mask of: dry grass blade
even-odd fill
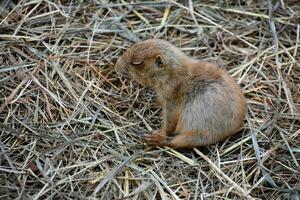
[[[237,193],[238,191],[241,195],[241,197],[244,197],[248,199],[255,199],[249,195],[247,191],[246,191],[235,182],[229,177],[220,170],[220,168],[213,163],[210,159],[201,152],[198,149],[194,148],[194,151],[201,157],[210,164],[210,165],[213,169],[217,171],[218,175],[219,174],[231,184],[233,185],[233,187],[237,189]]]
[[[256,47],[247,41],[241,38],[240,36],[236,35],[230,31],[226,29],[217,23],[216,23],[210,19],[196,12],[192,11],[189,8],[178,3],[174,1],[172,1],[172,3],[187,10],[190,10],[190,13],[191,12],[198,16],[202,18],[206,21],[221,29],[222,30],[223,30],[228,33],[236,37],[243,42],[251,47],[255,49],[257,49],[257,47]]]
[[[137,156],[133,155],[127,158],[114,169],[108,174],[104,177],[102,181],[98,184],[93,193],[94,196],[96,196],[96,195],[103,186],[113,179],[114,176],[118,173],[119,173],[122,168],[124,168],[125,165],[133,160]]]
[[[191,1],[128,1],[124,0],[91,2],[36,0],[11,1],[5,0],[0,3],[0,199],[188,199],[297,199],[300,195],[300,63],[300,26],[299,21],[300,5],[297,0],[265,1]],[[114,62],[132,43],[149,38],[166,39],[194,58],[217,63],[234,77],[243,88],[248,102],[248,114],[242,130],[222,143],[198,150],[176,150],[166,147],[156,148],[145,146],[140,140],[140,135],[161,128],[161,109],[155,100],[157,94],[135,82],[120,77],[114,70]]]

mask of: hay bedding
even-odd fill
[[[300,91],[299,38],[300,4],[296,1],[286,0],[269,2],[261,1],[138,1],[96,1],[92,2],[58,1],[14,1],[4,0],[1,4],[0,35],[0,182],[0,199],[195,199],[299,199],[300,185],[300,126],[299,119]],[[191,151],[181,151],[168,148],[150,148],[139,142],[138,133],[148,132],[159,127],[161,120],[154,92],[115,74],[113,66],[119,55],[135,41],[153,37],[165,39],[180,47],[188,54],[196,58],[218,63],[232,74],[243,87],[248,100],[249,110],[244,129],[237,135],[219,144],[206,148],[198,148]]]

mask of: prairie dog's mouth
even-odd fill
[[[132,78],[132,77],[129,72],[127,68],[125,67],[120,67],[116,65],[115,70],[117,74],[126,78]]]
[[[121,74],[122,74],[123,77],[130,79],[132,79],[132,75],[130,74],[128,70],[123,70]]]

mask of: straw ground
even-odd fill
[[[269,1],[159,1],[97,1],[89,2],[36,0],[32,1],[13,1],[5,0],[1,2],[0,21],[0,199],[299,199],[300,189],[300,124],[299,120],[300,90],[299,38],[300,4],[293,0]],[[161,123],[160,108],[156,102],[154,92],[134,82],[118,76],[114,70],[114,63],[126,48],[137,41],[154,37],[168,40],[194,58],[215,62],[228,71],[242,86],[248,102],[248,114],[242,131],[224,142],[207,148],[197,148],[188,151],[149,147],[140,142],[138,135],[158,128]]]

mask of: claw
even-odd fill
[[[165,137],[164,135],[158,133],[154,133],[152,134],[145,134],[142,136],[142,140],[151,145],[158,146],[162,146],[164,145]]]

